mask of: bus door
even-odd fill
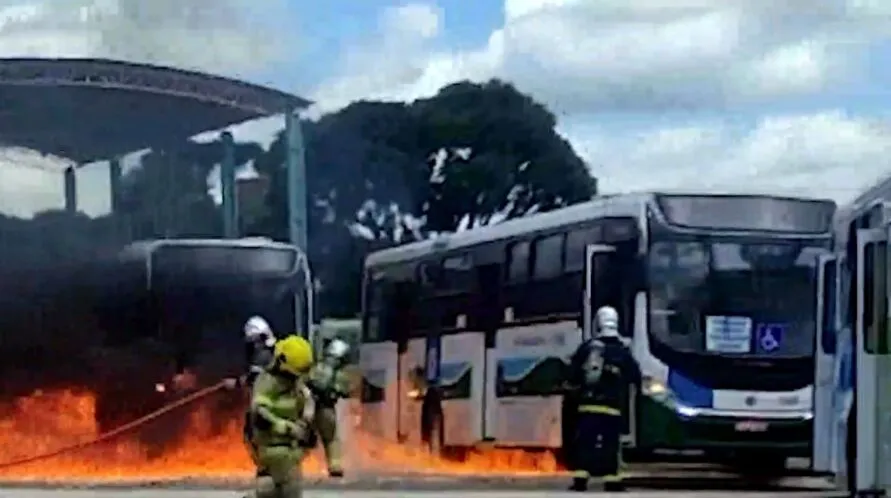
[[[631,316],[621,316],[622,310],[630,308],[622,305],[625,293],[624,279],[629,278],[622,268],[626,263],[620,260],[616,247],[609,245],[588,245],[586,249],[585,290],[583,294],[583,320],[583,340],[593,337],[595,332],[593,323],[597,308],[608,305],[615,307],[620,313],[620,320],[631,321]],[[623,442],[627,446],[633,446],[635,442],[635,393],[632,387],[625,400]]]
[[[610,282],[606,281],[609,265],[615,264],[616,247],[607,245],[587,245],[586,250],[585,285],[583,296],[583,341],[592,338],[595,332],[593,325],[594,315],[599,307],[610,304],[611,296],[615,294],[620,282]],[[613,286],[617,288],[607,288]]]
[[[397,392],[396,396],[397,428],[397,439],[402,442],[420,443],[420,407],[423,390],[422,381],[424,377],[423,370],[426,354],[425,337],[419,336],[415,323],[418,293],[418,289],[413,281],[400,281],[395,284],[394,290],[391,328],[397,351]]]
[[[819,472],[830,472],[835,428],[835,412],[833,402],[835,385],[834,378],[834,359],[837,330],[835,319],[838,307],[837,277],[838,261],[835,255],[821,255],[816,268],[817,276],[816,316],[814,398],[814,413],[812,439],[812,470]]]
[[[887,434],[880,430],[882,425],[889,425],[883,420],[888,418],[888,407],[883,406],[886,397],[879,392],[879,375],[883,373],[879,369],[880,359],[879,338],[885,336],[885,330],[878,330],[886,324],[887,292],[886,270],[887,256],[887,229],[862,229],[857,231],[857,262],[856,266],[857,308],[855,318],[856,345],[855,360],[856,382],[855,386],[856,414],[856,491],[867,491],[881,488],[885,478],[878,470],[888,465],[887,450],[879,439]],[[878,413],[883,407],[885,413]]]
[[[393,280],[382,273],[366,275],[363,287],[363,317],[361,341],[359,356],[359,368],[362,377],[361,396],[361,425],[364,432],[387,441],[397,440],[398,426],[398,333],[394,313],[399,307],[395,300]]]

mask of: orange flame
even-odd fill
[[[10,481],[113,481],[203,479],[249,479],[253,472],[241,439],[241,417],[238,410],[229,409],[226,415],[211,399],[169,414],[144,426],[134,433],[44,460],[9,467],[5,463],[60,449],[72,445],[90,442],[101,435],[96,421],[96,395],[86,391],[62,390],[46,392],[37,391],[28,396],[0,406],[0,479]],[[353,439],[344,442],[348,472],[355,474],[364,473],[402,474],[409,473],[438,474],[492,474],[509,475],[551,473],[559,470],[555,458],[518,451],[474,451],[460,461],[447,461],[435,458],[419,450],[393,444],[384,444],[358,432]],[[307,475],[323,475],[325,461],[312,454],[303,465]],[[182,426],[175,437],[170,437],[170,426]]]

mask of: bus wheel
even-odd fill
[[[429,431],[425,440],[429,454],[438,457],[443,456],[444,450],[444,439],[442,414],[437,412],[431,415]]]

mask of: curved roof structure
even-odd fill
[[[22,147],[70,159],[80,164],[106,159],[145,148],[175,143],[202,132],[221,128],[246,121],[306,107],[310,101],[281,91],[228,78],[166,67],[101,59],[19,59],[0,59],[0,145]]]

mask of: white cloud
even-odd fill
[[[885,123],[850,116],[841,111],[766,117],[750,128],[719,120],[669,127],[655,127],[630,134],[615,133],[606,126],[569,124],[567,134],[581,155],[589,161],[605,192],[656,189],[682,189],[733,192],[782,192],[829,197],[841,202],[849,201],[866,186],[891,172],[891,126]]]
[[[81,57],[103,57],[205,70],[228,75],[242,75],[266,67],[279,56],[287,37],[288,31],[280,32],[281,37],[270,36],[271,19],[275,19],[274,11],[283,5],[280,0],[265,1],[262,10],[249,0],[223,0],[211,2],[172,0],[22,0],[3,2],[0,6],[0,56]]]
[[[890,3],[877,0],[794,0],[788,3],[740,0],[504,0],[504,24],[491,32],[487,40],[474,48],[448,49],[432,29],[393,28],[394,10],[383,13],[378,36],[347,52],[342,71],[321,85],[315,96],[323,111],[333,110],[359,98],[406,100],[431,95],[444,85],[460,79],[483,80],[493,77],[505,79],[549,105],[561,119],[561,129],[590,161],[605,190],[630,190],[673,185],[691,188],[777,188],[847,199],[886,170],[889,132],[881,125],[831,110],[807,115],[764,116],[753,126],[719,120],[680,125],[660,117],[661,111],[706,110],[729,111],[763,109],[805,96],[818,105],[821,97],[847,84],[862,82],[871,46],[891,34]],[[655,125],[628,132],[612,130],[604,111],[630,111],[653,113]],[[394,33],[416,33],[397,46],[388,42]],[[355,64],[356,54],[361,54],[362,64]],[[425,19],[423,26],[438,24]]]
[[[236,77],[244,77],[266,69],[289,54],[295,43],[294,29],[275,24],[285,16],[275,15],[288,4],[283,0],[265,0],[261,6],[250,0],[217,0],[210,2],[195,0],[0,0],[0,57],[86,57],[109,58],[201,70]],[[44,209],[62,206],[61,162],[44,161],[39,170],[30,170],[22,164],[0,156],[0,212],[27,216]],[[107,175],[93,166],[78,173],[81,207],[92,214],[101,213],[107,203]],[[262,135],[271,134],[263,122],[248,125],[242,133],[254,135],[251,130],[257,127]]]
[[[379,19],[379,32],[373,41],[348,48],[344,53],[340,71],[318,87],[311,99],[318,103],[313,111],[317,113],[330,111],[342,107],[359,98],[372,99],[391,99],[394,82],[415,82],[423,79],[431,63],[431,42],[441,33],[443,11],[431,5],[420,3],[408,3],[385,9]],[[439,88],[443,80],[438,79],[434,90]]]
[[[379,36],[347,52],[343,72],[320,86],[317,98],[334,106],[362,97],[405,99],[430,94],[444,84],[459,79],[484,79],[496,76],[511,80],[561,112],[690,107],[725,107],[805,94],[816,94],[860,74],[859,58],[870,42],[891,33],[891,16],[883,15],[881,3],[849,0],[847,5],[834,0],[802,0],[790,2],[755,2],[747,0],[600,0],[506,0],[504,25],[493,31],[484,45],[455,51],[438,47],[430,12],[438,12],[429,6],[422,23],[396,13],[406,10],[426,11],[420,4],[391,8],[382,14]],[[394,46],[391,42],[395,32],[405,43]],[[394,26],[393,19],[403,19],[404,26]],[[382,70],[368,74],[376,66]]]

